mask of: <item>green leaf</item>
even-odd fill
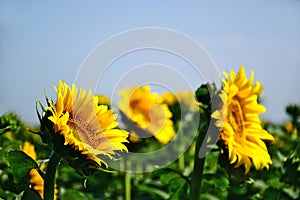
[[[168,188],[170,195],[171,195],[169,199],[172,200],[182,199],[181,200],[185,199],[186,196],[187,198],[187,189],[188,181],[183,175],[176,171],[172,169],[167,169],[169,168],[160,171],[160,180],[162,184],[168,186]]]
[[[293,184],[298,185],[297,182],[299,182],[300,172],[300,163],[299,159],[296,155],[296,152],[290,155],[290,156],[284,164],[284,166],[286,169],[286,171],[283,178],[291,183],[295,183]]]
[[[23,193],[21,199],[22,200],[42,200],[42,199],[38,193],[30,189],[26,189]]]
[[[65,190],[61,196],[61,199],[64,200],[91,200],[93,199],[91,195],[87,194],[85,194],[77,190],[70,189],[66,189],[68,190]]]
[[[204,178],[202,184],[202,189],[201,187],[202,193],[206,193],[214,196],[219,198],[220,199],[224,199],[226,194],[226,192],[229,188],[230,183],[229,182],[228,178],[223,169],[219,169],[216,174],[204,174]]]
[[[263,194],[262,199],[271,199],[269,200],[273,199],[272,200],[274,199],[287,200],[291,199],[287,194],[280,190],[275,189],[271,187],[268,188],[268,190],[267,188]]]
[[[177,174],[179,173],[173,172],[167,172],[169,173],[162,174],[160,178],[161,183],[164,185],[169,185],[170,182],[175,178],[181,177]]]
[[[188,186],[187,182],[183,179],[177,179],[173,180],[171,185],[170,188],[173,192],[171,198],[170,196],[170,200],[179,200],[177,199],[183,200],[187,198],[187,190]]]
[[[0,200],[1,198],[8,199],[15,199],[16,196],[17,195],[12,192],[7,190],[5,192],[0,186]]]
[[[267,181],[268,185],[270,185],[272,188],[279,189],[283,188],[284,184],[285,183],[281,182],[279,178],[275,178],[271,179]]]
[[[138,190],[146,192],[149,194],[151,194],[156,195],[160,197],[160,199],[169,199],[169,194],[164,191],[159,189],[152,186],[143,185],[139,185],[137,186]]]
[[[16,183],[20,183],[28,174],[31,169],[34,168],[38,169],[38,166],[36,162],[29,156],[24,152],[20,150],[13,150],[9,152],[8,153],[8,160],[13,173],[14,180]]]

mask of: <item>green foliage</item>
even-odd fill
[[[93,199],[92,195],[89,195],[85,194],[82,192],[76,190],[70,189],[68,189],[64,191],[61,195],[61,200],[91,200]]]
[[[176,170],[171,168],[170,169],[171,165],[170,167],[161,169],[152,173],[144,174],[134,178],[134,182],[133,180],[135,190],[133,194],[134,194],[134,199],[142,199],[147,197],[153,199],[183,199],[181,200],[187,199],[188,190],[189,186],[189,179]]]
[[[0,198],[7,199],[7,200],[14,199],[41,199],[39,195],[36,192],[29,188],[29,184],[27,179],[29,170],[33,168],[37,168],[37,164],[29,157],[24,153],[18,150],[24,141],[29,141],[34,142],[38,145],[38,140],[34,134],[28,132],[25,125],[21,121],[15,114],[11,113],[7,113],[0,117],[0,129],[2,130],[2,134],[0,137]]]
[[[162,185],[167,186],[169,191],[170,197],[169,199],[182,199],[182,200],[187,198],[188,190],[190,182],[188,178],[183,175],[179,172],[173,169],[167,168],[159,171],[156,175],[159,175],[160,177],[160,183],[161,181]]]
[[[292,126],[292,132],[286,129],[284,124],[264,123],[264,128],[276,138],[274,142],[266,144],[273,163],[270,168],[258,171],[253,167],[246,177],[242,169],[232,168],[228,163],[228,158],[216,150],[216,145],[211,147],[213,151],[207,154],[205,164],[201,190],[202,194],[201,199],[299,199],[300,187],[300,147],[298,107],[294,105],[287,108]],[[51,151],[36,134],[28,133],[27,128],[15,114],[10,113],[0,116],[0,199],[41,199],[37,192],[33,190],[28,181],[28,172],[33,168],[39,169],[38,164],[23,152],[18,150],[25,141],[29,141],[35,145],[39,161],[46,163]],[[103,171],[93,170],[92,174],[88,174],[90,165],[81,167],[76,160],[62,160],[58,168],[56,186],[59,192],[58,197],[63,200],[74,199],[84,199],[88,200],[97,199],[124,199],[124,172],[107,173]],[[142,200],[155,199],[159,200],[163,199],[182,200],[189,199],[191,178],[195,148],[194,142],[180,159],[166,167],[150,173],[131,174],[131,193],[132,199]],[[153,151],[163,147],[153,138],[129,147],[132,151],[141,152]],[[195,134],[198,127],[192,120],[186,123],[182,131],[187,134]],[[204,90],[198,90],[195,96],[207,95]],[[178,138],[178,149],[184,138]],[[180,122],[178,112],[176,117],[175,121]],[[77,154],[77,159],[86,159],[81,157]]]
[[[213,174],[205,174],[204,176],[202,188],[202,194],[207,195],[208,193],[210,197],[214,196],[214,198],[222,199],[226,198],[228,188],[229,188],[230,183],[228,179],[228,176],[225,170],[221,169],[219,169]]]
[[[38,169],[38,165],[37,164],[32,158],[22,151],[20,150],[13,150],[9,152],[8,153],[8,158],[9,164],[12,170],[15,182],[19,184],[22,180],[23,182],[25,178],[28,174],[30,170],[34,168]]]
[[[13,132],[17,135],[19,135],[23,133],[25,129],[24,125],[23,124],[17,115],[13,113],[6,113],[0,117],[0,135],[8,131]]]

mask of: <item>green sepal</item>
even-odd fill
[[[97,163],[92,160],[88,159],[88,156],[80,151],[73,149],[75,148],[71,145],[65,145],[65,139],[63,135],[59,133],[54,133],[52,136],[52,143],[54,144],[53,149],[55,152],[57,154],[64,158],[64,159],[68,164],[71,167],[75,169],[77,173],[86,178],[88,178],[92,176],[99,171],[101,166]],[[106,169],[101,169],[101,171],[102,171]]]
[[[49,129],[49,128],[53,127],[53,123],[47,118],[51,115],[51,111],[45,109],[39,99],[38,98],[38,103],[36,103],[36,111],[38,118],[40,122],[40,128],[41,132],[38,133],[40,136],[43,142],[43,143],[50,144],[51,142],[51,135]],[[38,104],[39,104],[42,110],[42,116],[39,112],[38,108]]]

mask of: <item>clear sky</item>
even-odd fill
[[[203,46],[214,61],[220,70],[238,69],[241,64],[245,64],[245,68],[249,75],[252,68],[255,73],[255,79],[260,81],[264,87],[263,103],[268,108],[263,117],[279,123],[287,119],[283,109],[287,103],[300,103],[300,86],[299,82],[300,68],[300,1],[296,0],[215,1],[117,1],[80,1],[76,0],[68,1],[32,1],[0,0],[0,75],[0,113],[13,111],[20,115],[25,121],[33,124],[38,122],[35,112],[35,104],[37,96],[43,99],[43,93],[45,88],[48,95],[55,97],[51,86],[61,79],[72,84],[80,66],[91,50],[110,36],[135,28],[150,27],[158,27],[176,30],[191,37]]]

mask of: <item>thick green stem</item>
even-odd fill
[[[203,175],[204,166],[205,160],[205,155],[203,158],[199,158],[199,152],[202,144],[203,144],[206,134],[207,133],[203,131],[199,131],[199,134],[196,141],[196,145],[194,157],[194,168],[191,179],[191,185],[190,196],[190,200],[199,200],[201,195],[201,186]]]
[[[44,179],[44,200],[52,200],[54,199],[55,181],[56,170],[58,165],[61,160],[61,156],[60,156],[53,151],[50,156],[50,160],[49,161]]]
[[[131,174],[128,170],[130,169],[130,161],[125,161],[125,166],[126,166],[124,179],[125,191],[125,200],[131,200]]]

